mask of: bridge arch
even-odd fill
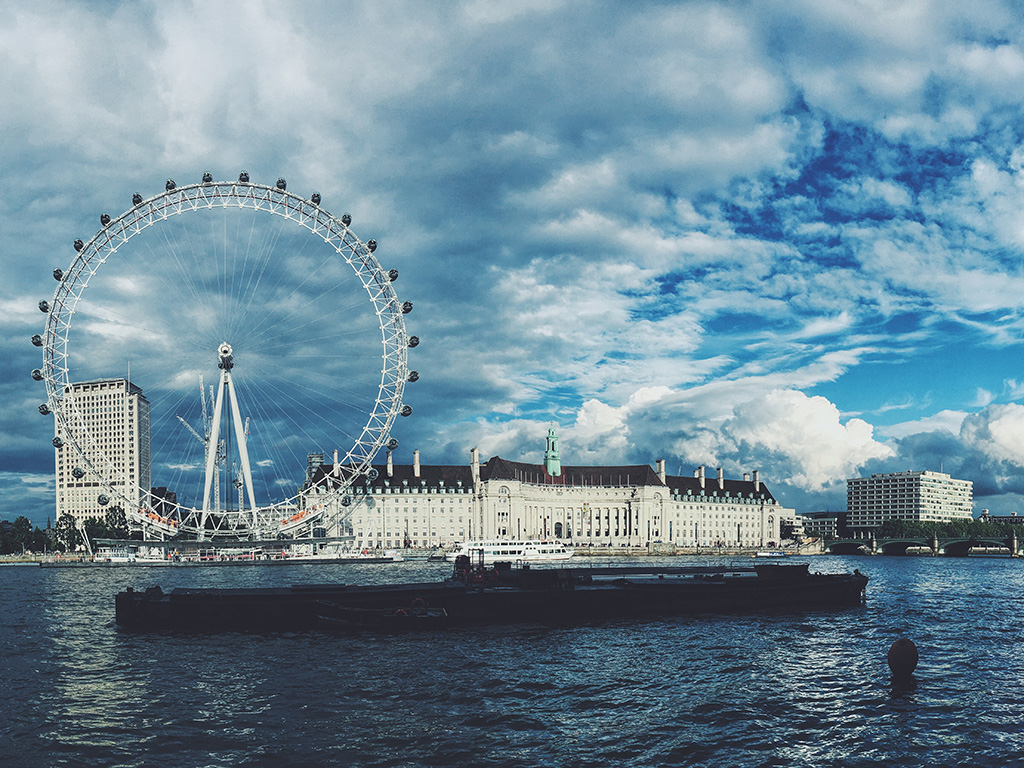
[[[965,557],[969,554],[969,550],[974,547],[985,547],[1000,548],[1006,550],[1006,554],[1015,554],[1010,550],[1008,541],[1003,539],[991,538],[984,539],[976,538],[964,538],[962,539],[955,539],[945,540],[940,543],[940,554],[957,557]]]

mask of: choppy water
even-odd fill
[[[982,559],[822,557],[812,560],[812,571],[848,571],[858,567],[871,577],[866,608],[780,616],[702,617],[570,627],[522,626],[384,636],[308,633],[191,635],[125,633],[114,626],[114,594],[127,586],[258,585],[335,581],[358,583],[444,578],[448,565],[431,563],[365,565],[155,569],[80,569],[0,568],[0,766],[595,766],[1003,766],[1024,764],[1024,651],[1022,636],[1024,562]],[[886,661],[889,645],[903,635],[916,641],[921,657],[913,687],[893,687]]]

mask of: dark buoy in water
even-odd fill
[[[902,638],[893,643],[888,653],[888,664],[895,678],[909,678],[915,670],[919,660],[919,655],[915,644],[910,639]]]

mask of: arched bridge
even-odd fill
[[[1001,554],[1015,557],[1024,555],[1021,545],[1024,543],[1012,536],[1004,539],[996,538],[947,538],[907,537],[893,538],[837,539],[825,544],[825,552],[833,554],[933,555],[944,556],[967,556],[971,554]]]

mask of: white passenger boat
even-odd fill
[[[446,556],[446,560],[453,561],[460,555],[468,555],[473,562],[477,562],[482,551],[485,565],[500,561],[523,562],[554,561],[566,560],[572,557],[574,549],[557,540],[482,540],[462,543],[459,548]]]

